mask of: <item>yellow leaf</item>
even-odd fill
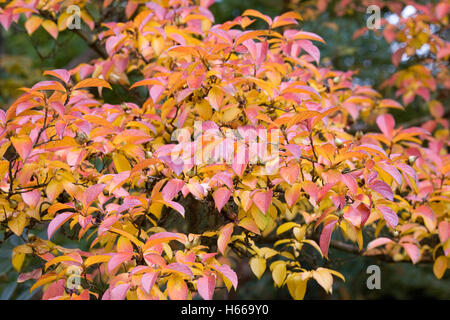
[[[433,271],[436,277],[436,278],[441,279],[443,276],[447,268],[447,257],[445,256],[441,256],[436,259],[434,264],[433,267]]]
[[[84,263],[84,267],[88,267],[94,264],[106,262],[110,260],[111,256],[105,255],[95,255],[97,256],[92,256],[87,258]]]
[[[57,39],[58,35],[58,28],[56,24],[53,21],[49,20],[44,20],[46,21],[42,22],[42,27],[55,39]]]
[[[286,266],[285,262],[281,261],[280,263],[277,263],[273,269],[272,274],[273,279],[277,287],[281,287],[286,277]]]
[[[58,263],[66,261],[71,261],[78,262],[75,258],[68,256],[58,256],[49,261],[45,264],[45,270],[46,270],[51,266]]]
[[[131,166],[129,162],[125,156],[119,153],[115,153],[113,156],[113,161],[118,173],[125,171],[129,171],[131,170]]]
[[[25,227],[27,222],[26,215],[25,213],[21,212],[15,217],[14,217],[8,221],[8,226],[17,236],[21,236],[24,228]]]
[[[50,282],[57,279],[57,275],[55,274],[48,274],[43,276],[30,288],[30,292],[31,292],[37,288]]]
[[[258,279],[262,276],[266,268],[266,261],[264,258],[254,257],[250,259],[250,265],[251,269]]]
[[[94,78],[89,78],[81,81],[74,86],[73,89],[74,90],[87,87],[105,87],[111,89],[112,89],[109,83],[106,81],[102,79]]]
[[[278,227],[278,228],[276,232],[277,236],[278,235],[287,231],[295,227],[300,227],[300,225],[296,223],[292,222],[287,222]]]
[[[307,285],[307,279],[303,279],[299,273],[294,273],[296,274],[292,274],[287,278],[286,282],[288,287],[289,292],[294,300],[302,300],[304,297],[306,291]]]
[[[13,266],[16,271],[18,272],[20,271],[23,264],[25,258],[25,254],[21,253],[17,253],[19,254],[13,254],[12,263]]]
[[[332,289],[333,279],[331,274],[327,269],[321,268],[316,269],[318,270],[312,271],[313,278],[324,288],[326,292],[331,293]]]

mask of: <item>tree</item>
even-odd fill
[[[321,263],[332,260],[329,248],[396,262],[434,263],[434,274],[440,279],[447,269],[450,244],[448,123],[438,90],[448,87],[448,44],[439,34],[447,24],[448,4],[415,5],[419,13],[393,26],[386,21],[383,36],[406,43],[392,58],[400,66],[402,53],[413,57],[426,42],[429,46],[427,57],[397,72],[385,84],[396,87],[403,103],[382,96],[374,87],[353,83],[353,71],[340,71],[320,65],[320,51],[315,44],[326,41],[318,35],[298,28],[301,14],[291,11],[273,18],[251,9],[231,21],[216,25],[209,8],[213,1],[172,0],[146,3],[139,1],[52,1],[43,3],[36,1],[11,1],[2,6],[0,22],[6,29],[24,15],[26,32],[31,35],[40,27],[56,39],[62,32],[76,32],[100,57],[69,70],[57,69],[42,72],[46,78],[27,89],[7,110],[0,113],[0,220],[4,238],[19,237],[24,242],[13,250],[12,265],[20,274],[19,281],[36,280],[31,290],[44,286],[44,299],[186,299],[198,296],[211,300],[217,287],[238,288],[238,276],[233,268],[247,258],[256,278],[270,271],[275,287],[287,287],[293,299],[303,299],[309,281],[315,281],[330,294],[334,276],[345,279],[338,271]],[[420,126],[398,127],[388,109],[404,109],[418,94],[430,107],[431,119]],[[78,240],[78,248],[63,247],[56,237]],[[22,270],[29,259],[38,258],[41,267],[33,270]],[[353,129],[358,121],[370,125],[362,131]],[[316,8],[320,13],[328,1],[317,1]],[[256,20],[265,27],[251,29]],[[321,257],[318,263],[308,247]],[[335,240],[339,233],[345,240]]]

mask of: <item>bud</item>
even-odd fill
[[[145,157],[148,159],[152,158],[153,155],[151,151],[146,151],[145,153]]]
[[[413,165],[417,159],[417,156],[409,156],[408,159],[408,163],[409,165]]]
[[[18,203],[17,201],[13,199],[9,199],[9,205],[12,209],[16,209],[18,207]]]
[[[336,137],[334,140],[335,145],[338,147],[342,146],[343,142],[340,138]]]

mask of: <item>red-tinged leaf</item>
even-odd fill
[[[382,205],[378,205],[377,208],[381,213],[386,222],[389,227],[394,228],[398,225],[398,217],[396,213],[390,208],[386,206]]]
[[[288,151],[298,160],[300,159],[301,153],[301,147],[297,145],[293,144],[288,144],[285,146]]]
[[[165,270],[169,270],[167,271],[172,272],[180,273],[184,275],[189,277],[193,277],[193,274],[191,270],[187,265],[180,263],[171,263],[165,267]]]
[[[31,279],[35,279],[36,280],[40,278],[42,274],[42,270],[41,268],[37,268],[32,271],[27,273],[23,273],[19,274],[17,281],[19,283],[21,283]]]
[[[370,188],[378,193],[388,200],[393,201],[394,195],[392,190],[390,186],[386,183],[380,180],[376,180],[371,183],[370,182],[369,188]]]
[[[65,83],[67,84],[70,80],[70,74],[67,70],[63,69],[53,69],[55,70],[50,70],[44,71],[43,75],[50,75],[56,77],[61,80]]]
[[[206,300],[212,300],[216,283],[216,281],[215,276],[211,274],[210,276],[205,275],[201,277],[197,280],[197,288],[198,292],[203,299]]]
[[[243,228],[247,229],[249,231],[259,235],[260,233],[260,231],[255,222],[252,218],[246,217],[239,221],[238,225]]]
[[[147,272],[142,276],[141,281],[142,287],[144,291],[148,294],[150,294],[151,290],[157,279],[159,274],[159,272]]]
[[[415,264],[419,261],[420,257],[420,250],[416,245],[409,243],[405,243],[401,244],[405,250],[407,252],[413,263],[414,264]]]
[[[27,31],[28,35],[30,35],[30,37],[41,24],[43,20],[41,17],[33,15],[33,16],[28,19],[27,20],[25,23],[25,28]]]
[[[402,105],[398,102],[394,100],[390,99],[382,99],[379,104],[379,107],[384,108],[392,108],[399,109],[403,110],[404,109]]]
[[[353,195],[356,195],[357,193],[358,186],[355,178],[350,174],[344,174],[340,177],[342,177],[342,180],[349,190]]]
[[[450,237],[450,222],[448,221],[441,221],[438,226],[438,229],[439,237],[441,241],[441,243],[445,243]]]
[[[63,224],[76,214],[75,212],[66,212],[58,215],[52,220],[48,226],[47,232],[48,236],[49,241],[50,240],[55,231],[60,228]]]
[[[435,230],[437,222],[437,220],[436,216],[429,206],[423,205],[420,206],[415,209],[416,213],[423,218],[426,227],[431,233]]]
[[[285,200],[289,207],[291,207],[298,201],[301,191],[301,184],[297,183],[296,183],[290,187],[287,188],[285,192]]]
[[[132,285],[128,283],[124,283],[116,286],[110,291],[110,300],[124,300],[126,297],[128,291],[131,286]]]
[[[233,286],[236,290],[237,288],[238,282],[238,278],[236,274],[228,265],[224,265],[220,266],[213,265],[214,268],[219,272],[222,277],[222,278],[226,278]]]
[[[139,81],[133,84],[130,88],[131,89],[140,86],[146,86],[153,85],[164,86],[164,85],[161,81],[154,79],[146,79]]]
[[[111,273],[122,263],[130,261],[133,255],[133,252],[121,252],[113,255],[109,260],[107,264],[107,269],[109,273]]]
[[[248,40],[257,38],[259,36],[265,35],[266,33],[266,31],[260,30],[256,30],[254,31],[246,31],[240,34],[236,39],[234,43],[234,47],[237,47],[244,42]]]
[[[300,31],[294,35],[293,39],[296,40],[312,40],[319,41],[323,43],[325,43],[325,41],[318,35],[313,33],[301,31]]]
[[[320,248],[324,256],[328,259],[328,251],[332,233],[335,225],[338,221],[334,219],[326,222],[323,227],[322,232],[320,236]]]
[[[185,183],[182,180],[178,179],[173,179],[169,181],[168,181],[166,185],[164,187],[162,191],[162,196],[165,201],[170,201],[180,192],[183,187]]]
[[[251,16],[259,18],[263,20],[268,23],[269,26],[273,25],[272,24],[272,20],[270,17],[263,14],[257,11],[252,9],[249,9],[243,12],[242,16]]]
[[[145,244],[144,250],[161,243],[167,243],[172,240],[176,240],[182,243],[184,242],[184,240],[182,236],[176,233],[170,232],[162,232],[151,235],[148,239]]]
[[[379,162],[376,165],[384,171],[388,173],[395,181],[400,187],[402,184],[402,176],[398,169],[391,165],[385,163]]]
[[[167,287],[168,295],[171,300],[186,300],[188,296],[188,288],[184,280],[178,276],[171,276],[168,281],[167,283]]]
[[[380,246],[384,245],[388,243],[393,243],[394,241],[388,238],[382,237],[381,237],[369,242],[369,244],[367,246],[367,250],[370,250]]]
[[[11,137],[10,139],[13,145],[17,152],[23,160],[27,159],[27,158],[31,152],[33,145],[33,143],[30,137],[25,135],[23,136],[15,137]]]
[[[258,208],[262,213],[266,214],[272,200],[273,193],[272,189],[268,191],[262,191],[256,192],[253,196],[253,201]]]
[[[86,209],[98,198],[99,194],[103,191],[106,186],[105,184],[97,184],[90,187],[84,191],[82,198],[82,203],[84,208]]]
[[[230,240],[232,233],[233,233],[234,223],[229,223],[223,227],[219,232],[219,236],[217,241],[217,245],[220,252],[221,252],[223,256]]]
[[[108,82],[102,79],[94,78],[89,78],[81,81],[74,86],[73,89],[74,90],[82,88],[91,87],[105,87],[111,89],[113,89],[112,88]]]
[[[381,131],[388,139],[392,139],[393,137],[393,133],[395,126],[395,121],[392,115],[390,114],[384,114],[377,117],[376,122],[378,126]]]
[[[316,62],[318,64],[319,64],[320,58],[320,52],[319,50],[311,41],[307,40],[299,40],[297,43],[299,44],[301,48],[307,52]]]
[[[231,191],[226,187],[221,187],[215,191],[213,196],[216,208],[218,208],[219,213],[228,201],[231,195]]]
[[[58,28],[56,24],[52,21],[50,20],[46,20],[41,24],[44,29],[55,39],[57,39],[58,35]]]
[[[280,175],[287,183],[291,185],[295,183],[295,182],[298,178],[300,173],[300,169],[299,169],[298,165],[291,165],[289,166],[280,168]]]
[[[364,226],[365,222],[366,222],[370,215],[370,209],[364,204],[360,204],[356,207],[350,206],[348,212],[347,210],[344,214],[344,218],[349,221],[355,226],[360,227]]]
[[[41,197],[41,193],[40,190],[35,189],[28,192],[22,193],[22,198],[26,204],[32,208],[35,208],[39,202]]]

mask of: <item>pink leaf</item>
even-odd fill
[[[35,189],[35,190],[30,191],[28,192],[22,193],[22,197],[25,203],[29,206],[33,208],[35,208],[39,202],[41,197],[41,193],[40,191]]]
[[[236,273],[227,265],[218,266],[214,265],[215,269],[216,269],[226,278],[230,281],[235,289],[237,289],[238,281],[238,279]]]
[[[394,195],[392,190],[390,186],[384,182],[380,180],[374,180],[371,184],[370,182],[369,188],[370,188],[378,193],[387,199],[391,201],[393,201]]]
[[[272,189],[268,191],[262,191],[256,192],[253,196],[253,201],[258,208],[265,214],[266,214],[272,200],[273,193]]]
[[[216,207],[218,210],[220,212],[224,206],[228,201],[230,197],[231,193],[231,192],[227,187],[223,187],[221,188],[220,188],[215,191],[213,196]]]
[[[378,126],[382,132],[386,137],[390,139],[393,137],[393,133],[395,125],[395,121],[392,115],[390,114],[384,114],[379,116],[378,115],[376,122]]]
[[[58,215],[51,221],[48,227],[47,234],[48,232],[48,239],[50,240],[55,231],[60,228],[63,224],[76,214],[75,212],[66,212]]]
[[[97,184],[90,187],[84,191],[82,199],[84,209],[87,209],[92,203],[92,202],[96,200],[101,192],[102,192],[106,185],[104,184]]]
[[[223,255],[227,247],[231,237],[232,233],[233,233],[234,223],[229,223],[226,225],[220,230],[219,235],[217,242],[217,243],[219,250],[222,254]]]
[[[141,282],[143,290],[149,295],[152,288],[155,283],[158,276],[159,272],[148,272],[143,275],[141,279]]]
[[[356,180],[351,174],[343,174],[342,176],[342,180],[349,190],[353,195],[356,195],[358,187]]]
[[[184,185],[184,181],[183,181],[179,179],[174,179],[167,182],[162,191],[162,196],[165,201],[171,201],[178,193],[182,188]]]
[[[384,245],[388,243],[392,243],[394,241],[392,240],[384,237],[380,237],[370,242],[367,246],[367,250],[368,250]]]
[[[107,267],[108,272],[111,273],[121,264],[124,262],[129,261],[130,261],[133,255],[133,252],[122,252],[114,254],[108,262]]]
[[[198,279],[197,284],[197,288],[198,292],[200,295],[204,300],[212,300],[212,299],[214,292],[216,282],[215,277],[214,275],[205,276],[207,275],[204,276]]]
[[[413,263],[414,264],[418,262],[420,258],[420,252],[419,248],[415,245],[410,243],[403,243],[402,245],[403,247],[410,257]]]
[[[124,300],[128,291],[131,286],[130,284],[126,283],[122,284],[120,284],[116,286],[111,290],[110,295],[110,300]]]
[[[322,232],[320,238],[320,247],[323,254],[327,259],[328,257],[328,251],[332,233],[333,231],[334,226],[337,222],[337,220],[332,220],[324,224]]]
[[[190,268],[187,266],[183,264],[179,263],[171,263],[165,267],[166,269],[182,273],[185,275],[192,277],[193,275],[193,274]]]
[[[398,225],[398,217],[396,213],[390,208],[386,206],[382,205],[378,205],[377,208],[381,213],[386,222],[389,227],[394,228]]]

